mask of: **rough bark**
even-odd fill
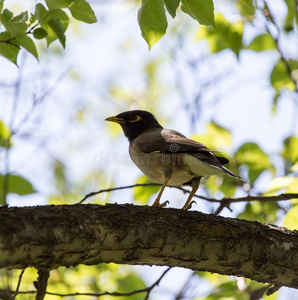
[[[208,271],[223,274],[241,276],[262,282],[273,283],[277,285],[298,288],[298,231],[292,231],[275,226],[250,221],[220,217],[193,211],[186,211],[168,208],[149,207],[145,206],[108,204],[104,206],[93,205],[51,206],[27,207],[19,208],[13,207],[0,209],[0,268],[19,268],[34,267],[40,270],[48,270],[63,266],[69,267],[81,264],[88,265],[113,262],[121,264],[162,265],[189,268],[195,270]]]

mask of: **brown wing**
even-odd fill
[[[169,129],[155,128],[157,129],[151,129],[146,132],[142,133],[135,141],[142,152],[148,153],[158,151],[158,152],[173,153],[187,153],[202,161],[203,162],[218,168],[222,169],[223,171],[231,176],[241,178],[223,166],[223,164],[227,164],[229,160],[223,157],[216,156],[213,152],[217,152],[209,149],[203,144],[193,140],[187,138],[179,132]]]
[[[148,153],[156,151],[165,152],[172,152],[170,153],[177,152],[208,152],[212,151],[204,145],[200,143],[190,139],[186,138],[185,136],[178,132],[170,129],[165,129],[157,128],[146,131],[137,138],[137,146],[141,147],[142,151]]]

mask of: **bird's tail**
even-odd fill
[[[224,166],[221,166],[222,170],[227,174],[232,177],[234,177],[240,179],[242,181],[244,181],[243,178],[237,175]]]

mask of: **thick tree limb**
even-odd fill
[[[63,266],[69,267],[81,264],[91,265],[101,263],[137,264],[185,267],[195,270],[208,271],[222,274],[242,276],[258,281],[298,288],[298,232],[256,222],[214,216],[192,211],[186,211],[169,208],[164,208],[130,205],[120,205],[110,204],[105,206],[89,205],[25,207],[21,208],[0,208],[0,268],[25,268],[31,266],[41,270],[48,270]]]

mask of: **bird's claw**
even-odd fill
[[[170,203],[169,202],[167,199],[165,202],[161,203],[157,202],[159,203],[154,203],[153,206],[157,206],[163,208],[161,207],[165,207],[168,206],[166,205]]]
[[[193,204],[196,204],[197,206],[196,200],[195,202],[194,200],[190,202],[187,206],[183,206],[182,209],[187,210],[191,209]]]

